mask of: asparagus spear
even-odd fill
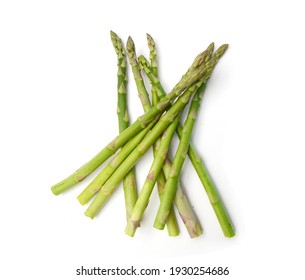
[[[188,155],[198,175],[207,194],[223,232],[226,237],[232,237],[236,234],[230,218],[215,185],[209,174],[209,173],[203,161],[196,150],[194,146],[190,143],[188,151]],[[151,83],[157,83],[157,88],[160,89],[160,93],[164,92],[163,88],[159,80],[154,76],[152,72],[149,68],[149,64],[145,58],[146,57],[139,57],[139,62],[141,67],[146,73]],[[229,46],[225,44],[220,47],[214,54],[211,59],[215,60],[219,60]],[[182,127],[180,123],[177,128],[177,133],[179,138],[181,139],[182,133]],[[205,86],[213,70],[213,67],[211,67],[207,74],[207,78],[204,84]]]
[[[118,101],[117,105],[118,105],[117,111],[119,126],[119,131],[121,132],[125,130],[129,125],[128,109],[126,96],[127,90],[126,91],[127,83],[128,79],[126,73],[127,70],[126,63],[125,51],[121,40],[115,32],[111,31],[110,30],[111,39],[114,49],[117,55],[117,63],[118,69],[117,76],[118,78],[117,83],[118,97]]]
[[[118,70],[117,77],[118,75],[118,104],[117,111],[119,126],[119,133],[123,132],[129,125],[129,121],[127,101],[126,95],[127,91],[126,85],[128,79],[126,73],[127,70],[126,65],[126,59],[125,52],[122,41],[117,35],[117,34],[111,31],[111,38],[116,54],[117,54]],[[135,168],[132,168],[128,174],[124,177],[123,182],[124,198],[125,200],[126,216],[127,222],[131,214],[133,208],[137,199],[137,190],[135,172]]]
[[[149,54],[150,60],[150,64],[151,70],[157,78],[158,76],[158,70],[157,55],[157,51],[155,43],[152,37],[147,33],[146,35],[147,39],[148,46],[150,51],[150,56]],[[158,176],[157,181],[158,190],[159,194],[163,194],[164,188],[166,181],[166,179],[163,170],[161,170]],[[152,106],[156,105],[159,101],[159,97],[157,91],[154,86],[151,87],[152,99]],[[156,151],[160,145],[161,139],[160,137],[153,145],[154,157],[156,157]]]
[[[152,37],[148,34],[146,34],[148,45],[150,52],[151,69],[157,78],[158,76],[157,50],[155,43]],[[176,234],[173,236],[177,236],[179,233],[179,229],[175,213],[173,206],[172,208],[169,215],[167,223],[167,228],[169,235],[172,235],[173,229],[176,229]],[[164,189],[166,182],[166,178],[164,174],[163,170],[161,170],[157,179],[157,186],[160,199],[162,199]],[[159,102],[159,98],[157,90],[152,86],[151,90],[152,96],[152,105],[154,106]],[[155,143],[153,147],[154,155],[155,156],[157,150],[160,143],[160,137]]]
[[[127,43],[127,49],[126,47],[128,59],[131,66],[135,82],[137,87],[139,99],[141,99],[140,100],[145,113],[151,109],[151,104],[150,102],[148,93],[144,84],[140,69],[138,63],[136,54],[135,45],[131,37],[129,37]],[[167,222],[167,226],[168,234],[171,236],[175,236],[179,235],[179,231],[178,224],[176,220],[175,214],[173,210],[171,210],[168,221]],[[161,196],[161,189],[165,184],[165,177],[161,178],[160,176],[160,180],[158,182],[158,191]]]
[[[126,129],[116,137],[105,147],[95,156],[89,161],[69,176],[55,185],[51,187],[52,192],[56,195],[60,194],[71,187],[80,182],[95,170],[106,160],[110,157],[130,139],[132,138],[144,128],[150,124],[158,115],[163,113],[167,109],[170,104],[172,100],[176,99],[184,90],[194,83],[199,79],[204,76],[207,71],[207,67],[203,64],[199,64],[189,77],[182,77],[169,94],[168,94],[161,99],[160,102],[153,107],[146,113],[140,117]]]
[[[197,114],[201,99],[201,92],[198,91],[195,95],[192,101],[187,118],[183,127],[182,136],[173,161],[165,187],[165,189],[161,203],[154,223],[154,227],[159,229],[163,229],[165,224],[175,196],[180,175],[182,167],[184,163],[188,149],[189,144],[192,132]]]
[[[150,50],[150,54],[151,68],[154,74],[158,77],[158,70],[157,55],[157,51],[155,43],[152,37],[148,34],[146,34],[149,50]],[[167,228],[170,235],[171,235],[170,229],[172,228],[176,228],[176,232],[175,236],[179,234],[179,229],[174,210],[172,206],[167,223]],[[160,199],[162,199],[164,189],[166,182],[166,178],[164,174],[163,170],[161,170],[157,179],[157,183],[158,191]],[[152,96],[152,106],[156,105],[159,101],[159,97],[156,89],[152,86],[151,90]],[[153,147],[154,153],[156,153],[157,148],[160,143],[160,137],[156,142]],[[187,204],[187,199],[186,202]]]
[[[178,186],[175,198],[174,203],[191,238],[200,236],[203,232],[202,228],[198,219],[193,209],[189,203],[178,181]],[[158,65],[156,60],[157,52],[155,43],[152,37],[148,33],[147,35],[148,44],[150,51],[150,66],[147,62],[147,67],[151,66],[150,67],[152,72],[154,76],[158,78]],[[163,170],[160,170],[159,177],[164,177],[168,178],[171,167],[171,162],[168,155],[164,162],[163,166]],[[197,65],[201,59],[201,61],[208,60],[213,53],[214,45],[212,42],[207,49],[209,50],[209,53],[204,53],[204,56],[199,55],[194,61],[198,60]],[[159,95],[157,90],[152,84],[152,90],[153,102],[155,99],[155,103],[157,103],[159,99]],[[157,150],[160,143],[160,139],[158,139],[154,145]],[[160,185],[158,182],[158,188],[162,188],[162,194],[164,191],[165,184]],[[187,73],[193,70],[195,66],[191,66]],[[204,90],[204,87],[198,89],[199,91]],[[168,219],[172,218],[171,217],[171,211]]]
[[[193,85],[187,89],[171,107],[160,119],[156,124],[152,130],[147,134],[141,142],[122,163],[116,170],[103,186],[97,194],[85,213],[88,217],[94,218],[97,213],[98,213],[114,191],[119,183],[122,179],[136,163],[155,142],[163,132],[174,120],[179,111],[183,109],[186,105],[191,97],[193,96],[194,92],[197,88]]]

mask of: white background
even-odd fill
[[[172,266],[229,266],[230,275],[225,277],[209,276],[213,279],[302,279],[304,275],[304,217],[305,99],[304,72],[305,54],[304,30],[305,20],[301,1],[106,1],[0,1],[0,56],[1,184],[0,279],[89,279],[75,275],[75,270],[81,266],[110,268],[115,267],[159,268],[168,270]],[[80,206],[75,198],[92,177],[61,196],[53,196],[49,187],[71,173],[96,153],[117,134],[116,103],[116,58],[109,36],[110,29],[117,32],[125,42],[130,34],[136,43],[138,54],[148,55],[145,35],[147,31],[155,38],[159,52],[160,75],[165,87],[169,91],[191,63],[192,59],[212,41],[218,45],[229,42],[230,48],[217,67],[206,91],[193,138],[211,173],[227,206],[237,230],[236,238],[228,239],[223,236],[200,183],[189,161],[185,163],[182,178],[188,194],[205,230],[204,236],[191,240],[181,224],[181,236],[172,239],[164,232],[151,228],[159,200],[154,193],[141,227],[133,239],[124,234],[125,220],[123,193],[120,187],[98,217],[92,221],[84,216],[85,207]],[[130,76],[129,97],[131,116],[133,120],[142,113],[133,81]],[[150,153],[138,165],[138,184],[142,184],[151,160]],[[154,279],[169,279],[167,272]],[[132,279],[152,279],[149,277],[132,277]],[[104,279],[124,279],[119,277],[104,277]],[[202,279],[197,276],[188,276],[193,279]],[[176,275],[175,279],[187,279]]]

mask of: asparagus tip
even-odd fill
[[[226,51],[228,49],[229,45],[230,44],[224,44],[219,47],[223,49],[223,51]]]
[[[113,45],[116,53],[120,56],[124,56],[125,55],[125,51],[124,49],[122,40],[120,38],[115,32],[111,31],[110,30],[111,40]]]
[[[135,45],[133,40],[130,35],[127,40],[127,48],[130,49],[134,49],[135,47]]]
[[[150,65],[146,58],[142,55],[141,54],[138,58],[139,65],[141,69],[147,68],[148,70],[150,67]]]
[[[155,47],[155,43],[151,35],[147,33],[146,34],[147,40],[149,48],[154,48]]]
[[[215,43],[214,42],[210,43],[210,44],[207,49],[212,53],[214,51]]]
[[[133,39],[132,39],[130,35],[127,40],[126,46],[127,54],[129,61],[132,66],[136,66],[138,62],[137,62],[135,46]]]
[[[110,29],[110,33],[111,39],[114,45],[118,44],[117,43],[117,41],[118,35],[116,33],[111,30]]]
[[[220,46],[215,53],[215,55],[217,51],[218,55],[217,53],[216,57],[219,56],[218,58],[219,58],[225,53],[229,46],[228,44],[224,44]]]
[[[146,58],[142,55],[141,54],[138,58],[138,61],[141,63],[147,65],[145,64],[149,64],[149,63]]]

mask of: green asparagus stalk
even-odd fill
[[[197,88],[192,86],[185,91],[171,107],[160,119],[156,124],[152,130],[147,134],[141,142],[130,154],[122,163],[116,170],[112,175],[106,182],[97,194],[85,213],[89,217],[94,218],[101,209],[117,187],[117,186],[122,179],[136,163],[155,142],[160,136],[163,132],[174,120],[179,111],[183,109],[186,105],[191,97],[193,96],[194,92]]]
[[[190,86],[205,75],[207,71],[207,67],[203,64],[198,64],[196,68],[191,74],[186,77],[182,77],[169,94],[165,95],[158,104],[151,108],[148,112],[141,116],[133,123],[126,129],[116,137],[105,147],[95,156],[89,161],[77,170],[72,174],[60,182],[55,185],[51,187],[52,192],[56,195],[60,194],[65,191],[72,187],[79,182],[80,182],[95,170],[106,160],[110,157],[130,139],[134,137],[138,133],[152,122],[156,117],[164,112],[170,105],[171,101],[175,99]]]
[[[126,91],[127,83],[128,79],[126,73],[127,69],[126,64],[125,52],[122,41],[121,40],[115,32],[111,31],[110,33],[111,37],[111,40],[117,55],[117,64],[118,68],[117,77],[118,78],[117,83],[118,100],[117,105],[118,105],[117,110],[118,119],[119,123],[119,132],[121,132],[125,130],[129,125],[128,109],[126,96],[127,90]]]
[[[168,178],[165,186],[165,190],[163,196],[154,224],[154,228],[163,229],[168,217],[169,212],[172,206],[176,192],[181,171],[183,165],[185,160],[192,132],[195,122],[198,110],[201,100],[201,92],[198,91],[195,95],[192,101],[187,118],[184,125],[180,142],[176,152]],[[133,212],[131,218],[133,220]]]
[[[150,52],[151,69],[157,78],[158,76],[157,50],[155,43],[152,37],[148,34],[146,34],[148,45]],[[167,229],[170,236],[177,236],[179,233],[179,229],[174,209],[172,208],[170,212],[168,220],[166,226],[167,224]],[[163,170],[161,170],[157,179],[157,186],[160,199],[162,199],[164,188],[166,183],[166,179]],[[151,88],[152,98],[152,105],[155,106],[159,101],[159,97],[157,91],[154,87]],[[154,156],[156,153],[157,148],[160,143],[160,137],[153,146]]]
[[[199,221],[181,187],[179,181],[174,203],[178,210],[180,217],[181,217],[190,236],[192,238],[200,236],[203,232],[202,228]],[[147,37],[148,45],[150,50],[150,66],[152,72],[154,76],[158,78],[158,64],[156,59],[157,55],[156,45],[152,37],[147,33]],[[163,169],[160,173],[157,181],[158,189],[162,189],[162,195],[164,191],[165,184],[160,184],[160,177],[168,178],[171,167],[171,162],[168,155],[163,165]],[[204,53],[204,56],[199,55],[194,61],[201,59],[201,61],[207,59],[212,55],[214,47],[214,43],[211,43],[208,48],[210,54]],[[152,84],[152,96],[153,104],[159,102],[159,96],[158,92]],[[157,150],[160,144],[160,139],[158,139],[154,145],[156,150]],[[191,66],[188,72],[192,71],[195,67]],[[171,211],[168,219],[171,219]],[[200,88],[197,90],[205,90]],[[149,68],[149,64],[147,64],[148,69]],[[141,65],[140,63],[140,68],[142,68]]]
[[[135,45],[131,37],[129,37],[127,43],[127,49],[126,47],[128,59],[131,66],[135,82],[137,87],[139,99],[141,99],[140,100],[145,113],[151,109],[151,104],[150,102],[148,93],[144,84],[143,80],[137,59]],[[172,209],[169,215],[169,218],[167,222],[167,226],[168,234],[171,236],[175,236],[179,235],[179,230],[174,211]],[[158,182],[158,190],[159,194],[161,194],[162,186],[166,185],[165,184],[165,177],[163,176]]]
[[[180,120],[181,114],[178,114],[175,118],[174,122],[171,123],[162,135],[162,139],[159,147],[156,152],[154,160],[149,171],[148,175],[142,188],[132,212],[131,218],[127,221],[127,225],[124,232],[130,236],[134,236],[136,230],[142,218],[144,212],[148,204],[149,199],[159,174],[162,168],[162,166],[166,158],[167,154],[171,141],[173,135]]]
[[[208,171],[203,161],[196,150],[194,146],[190,142],[188,153],[188,155],[196,171],[207,194],[223,232],[226,237],[232,237],[236,234],[230,218],[214,183],[210,176]],[[158,88],[161,88],[160,93],[164,92],[163,88],[159,80],[152,73],[149,68],[149,64],[144,57],[139,57],[139,61],[141,69],[145,71],[151,83],[158,83]],[[222,45],[214,54],[212,58],[215,61],[219,60],[224,53],[228,47],[228,45]],[[180,123],[177,128],[177,133],[179,138],[181,139],[182,133],[182,126]],[[211,67],[207,74],[207,78],[204,84],[205,86],[215,67]]]
[[[128,79],[126,73],[127,70],[126,65],[126,59],[125,52],[122,41],[117,34],[111,31],[111,38],[115,51],[117,55],[118,67],[118,74],[117,72],[118,80],[118,104],[117,111],[119,126],[119,133],[123,132],[129,125],[129,119],[127,102],[127,98],[126,96],[127,92],[126,87]],[[123,178],[123,186],[127,221],[128,221],[134,206],[137,199],[137,189],[135,173],[135,167]]]

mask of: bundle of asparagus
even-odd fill
[[[97,215],[123,180],[127,224],[124,232],[130,236],[134,236],[148,204],[153,188],[157,184],[160,201],[160,205],[154,223],[155,228],[163,230],[166,224],[169,236],[177,236],[179,231],[175,209],[177,210],[191,238],[202,235],[203,231],[195,213],[181,187],[179,181],[182,168],[187,154],[198,175],[207,194],[225,237],[233,237],[235,232],[227,212],[216,188],[201,158],[190,141],[197,114],[206,85],[218,61],[228,48],[227,44],[222,45],[214,53],[214,43],[210,44],[205,51],[199,54],[180,80],[167,95],[158,77],[157,50],[153,38],[147,34],[147,40],[150,53],[150,62],[142,55],[137,57],[133,40],[129,36],[125,50],[122,40],[111,30],[111,38],[117,57],[118,70],[117,75],[117,113],[119,125],[119,134],[93,158],[68,177],[52,187],[52,192],[56,195],[60,194],[80,182],[112,156],[112,159],[95,178],[78,196],[79,202],[83,205],[93,199],[91,203],[85,212],[86,216],[93,218]],[[129,126],[128,110],[126,97],[127,91],[127,65],[126,52],[130,64],[140,100],[145,113]],[[153,145],[154,159],[146,179],[138,195],[134,168],[137,162]],[[168,153],[175,131],[181,140],[172,161]],[[143,80],[142,74],[144,72],[151,85],[152,104],[147,90]],[[188,102],[190,106],[183,126],[180,122],[181,115]]]

